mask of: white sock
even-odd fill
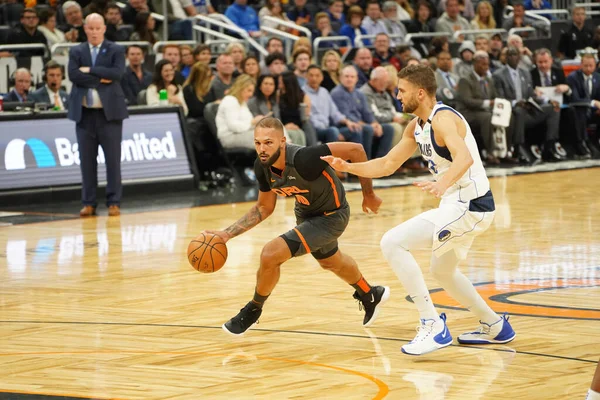
[[[600,400],[600,393],[597,392],[591,389],[589,389],[585,400]]]
[[[490,325],[500,320],[501,317],[490,308],[482,297],[478,293],[469,279],[457,269],[459,260],[456,256],[454,251],[449,251],[438,258],[434,255],[431,260],[431,271],[436,279],[447,293],[462,304],[463,306],[471,311],[483,322]]]
[[[425,282],[422,271],[415,259],[410,252],[411,249],[422,248],[431,248],[433,224],[425,220],[417,218],[413,218],[387,232],[383,237],[381,241],[381,246],[384,256],[410,296],[418,310],[421,319],[429,319],[438,320],[439,316],[435,309]]]

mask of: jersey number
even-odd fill
[[[435,174],[439,173],[438,172],[436,166],[436,165],[433,160],[428,160],[428,167],[431,172]]]

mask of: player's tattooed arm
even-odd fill
[[[257,225],[270,214],[263,215],[259,206],[255,205],[241,218],[236,222],[232,225],[225,229],[225,231],[229,236],[231,238],[235,237],[247,231]]]

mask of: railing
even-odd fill
[[[276,23],[279,25],[285,26],[289,28],[297,30],[304,33],[308,39],[312,42],[312,32],[307,28],[290,21],[287,21],[279,19],[269,16],[264,16],[263,20]]]
[[[273,28],[261,26],[261,31],[271,34],[284,39],[287,39],[293,42],[298,41],[299,37],[283,31]],[[290,42],[286,41],[285,44],[285,55],[288,60],[291,56],[292,50],[289,44]]]
[[[319,64],[320,60],[319,55],[319,44],[327,42],[345,42],[347,45],[347,47],[352,47],[352,44],[350,38],[346,36],[329,36],[327,37],[319,37],[314,40],[313,45],[313,55],[315,59],[316,64]],[[322,50],[328,50],[327,48]]]
[[[586,11],[586,15],[600,15],[600,11],[596,11],[590,10],[588,9],[595,8],[600,8],[600,3],[577,3],[572,6],[577,7],[583,7],[587,9]]]
[[[527,13],[537,15],[543,16],[544,15],[563,15],[566,17],[563,19],[568,19],[568,18],[570,14],[568,10],[562,9],[547,9],[543,10],[528,10]]]
[[[255,40],[244,30],[240,28],[234,24],[228,19],[224,16],[217,13],[216,15],[209,17],[202,15],[196,15],[194,18],[207,24],[212,25],[218,26],[237,33],[255,49],[264,56],[268,56],[268,53],[264,47],[262,46]],[[230,22],[223,22],[223,18]]]
[[[0,45],[0,51],[7,50],[17,50],[38,49],[43,49],[44,51],[44,56],[48,56],[48,49],[46,45],[39,43],[35,44],[18,44],[4,45]]]
[[[178,41],[159,41],[154,44],[152,48],[152,49],[155,54],[158,53],[160,49],[166,45],[172,44],[179,45],[187,45],[194,46],[198,43],[197,42],[192,40],[182,40]]]
[[[375,39],[377,35],[376,34],[372,34],[364,35],[360,34],[355,36],[354,45],[356,47],[365,47],[364,44],[363,40],[368,40]],[[403,39],[405,35],[401,34],[385,34],[391,39]]]
[[[546,18],[531,12],[532,11],[525,11],[525,16],[529,17],[532,19],[542,22],[547,28],[549,33],[550,25],[551,25],[550,21]],[[509,5],[507,5],[505,9],[505,16],[510,17],[512,17],[513,13],[513,7]]]
[[[216,37],[222,39],[222,43],[241,42],[242,40],[218,31],[213,30],[205,27],[204,26],[194,25],[193,28],[195,30],[206,34],[207,35]],[[204,41],[206,45],[209,40],[212,43],[217,42],[209,39]]]
[[[406,44],[411,44],[411,39],[414,38],[429,38],[445,36],[450,38],[453,34],[446,32],[431,32],[429,33],[410,33],[405,36],[404,40]]]
[[[455,32],[454,33],[452,37],[456,40],[457,39],[462,35],[476,34],[495,34],[499,33],[500,34],[506,35],[508,34],[507,30],[503,29],[471,29],[467,30],[459,30]]]
[[[520,27],[518,28],[513,28],[508,31],[508,35],[516,34],[520,32],[532,32],[534,33],[538,31],[535,28],[531,27]]]

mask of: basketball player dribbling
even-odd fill
[[[348,163],[335,155],[322,157],[335,169],[364,177],[375,178],[392,174],[411,156],[418,146],[436,180],[431,182],[415,182],[418,187],[441,199],[439,207],[425,212],[388,231],[381,240],[382,252],[413,301],[420,315],[420,323],[416,337],[402,348],[402,352],[413,355],[421,355],[452,344],[452,337],[447,327],[445,314],[438,315],[434,307],[421,270],[411,252],[417,249],[432,249],[430,268],[432,274],[448,294],[457,300],[479,318],[480,326],[477,331],[461,334],[457,341],[462,344],[508,343],[516,337],[506,315],[501,317],[488,306],[465,275],[460,272],[457,267],[460,260],[465,259],[474,238],[486,230],[493,220],[495,207],[489,183],[470,126],[461,114],[449,107],[436,102],[435,96],[437,87],[433,70],[420,64],[404,68],[399,72],[398,95],[406,112],[418,116],[409,123],[400,142],[384,157],[361,163]]]
[[[233,335],[241,335],[255,323],[261,315],[263,305],[277,284],[280,274],[280,266],[289,259],[310,253],[324,269],[331,271],[355,289],[354,298],[360,301],[360,308],[365,310],[363,326],[370,326],[376,319],[380,307],[389,297],[390,289],[382,286],[370,286],[361,274],[355,261],[349,256],[341,252],[338,247],[338,240],[348,224],[350,213],[343,186],[333,170],[321,157],[331,155],[357,162],[365,162],[367,157],[362,145],[353,143],[333,143],[309,147],[302,147],[286,143],[283,124],[277,119],[268,117],[258,123],[254,132],[255,145],[258,156],[254,168],[259,186],[259,195],[256,205],[234,224],[222,231],[206,231],[219,235],[225,242],[249,230],[271,215],[275,207],[277,196],[295,197],[295,211],[297,226],[266,244],[262,250],[253,299],[244,306],[239,313],[223,325],[224,330]],[[360,178],[363,195],[363,212],[377,212],[382,201],[374,194],[371,179]]]

